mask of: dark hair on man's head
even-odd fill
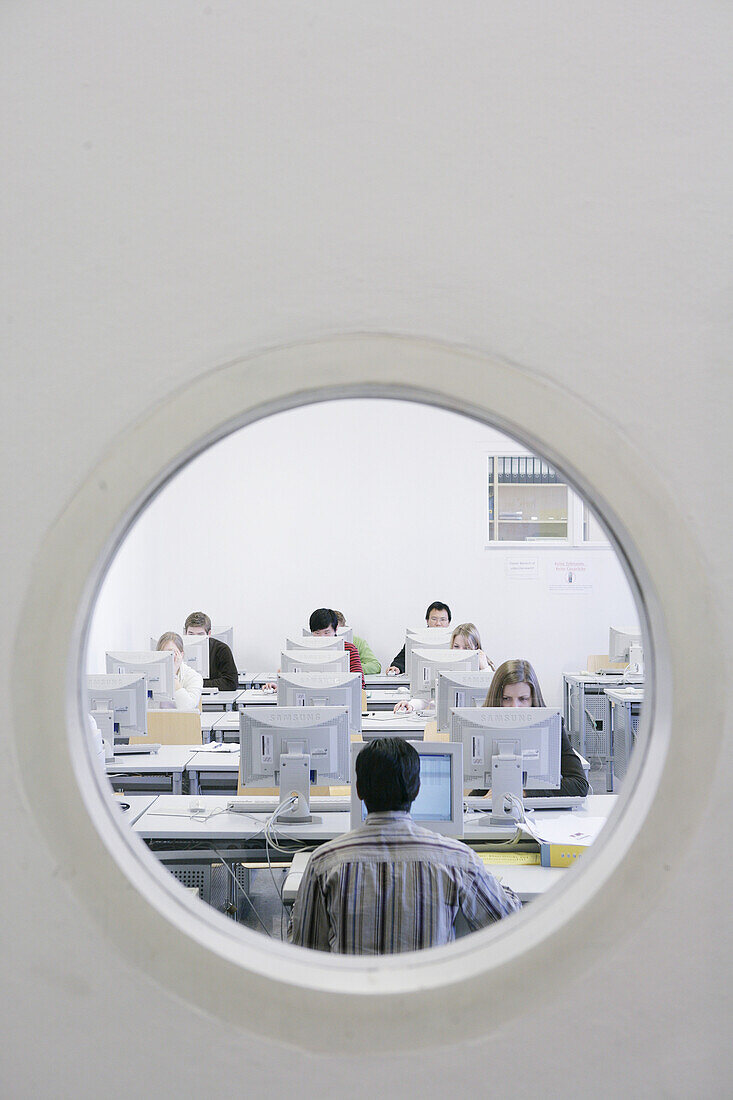
[[[399,811],[408,812],[420,789],[420,758],[415,748],[404,739],[397,737],[378,737],[367,743],[357,756],[355,765],[357,792],[360,799],[364,801],[368,812]]]
[[[205,612],[197,611],[188,615],[184,624],[184,633],[188,632],[189,627],[204,628],[207,634],[211,631],[212,625],[210,617]]]
[[[338,621],[335,611],[329,608],[318,608],[310,615],[309,624],[309,628],[311,632],[327,629],[330,625],[336,631],[338,627]]]
[[[429,619],[430,613],[434,610],[447,612],[449,624],[452,618],[450,609],[448,605],[439,601],[435,601],[429,605],[426,611],[425,616],[426,621]]]

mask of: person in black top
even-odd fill
[[[427,627],[440,627],[445,628],[449,626],[451,621],[451,612],[447,604],[436,601],[428,606],[425,617]],[[386,675],[392,675],[405,674],[405,645],[393,659],[392,663],[386,671]]]
[[[529,661],[516,659],[504,662],[495,672],[484,703],[485,707],[544,707],[545,704],[535,671]],[[585,776],[580,758],[571,745],[563,722],[561,736],[561,788],[555,791],[541,790],[524,792],[526,796],[549,796],[553,794],[583,797],[589,793],[589,783]]]
[[[193,612],[186,618],[184,626],[184,633],[188,635],[207,635],[209,639],[209,677],[204,680],[204,688],[217,688],[223,691],[235,691],[239,688],[238,677],[238,672],[231,649],[223,642],[210,636],[211,632],[211,618],[203,612]]]

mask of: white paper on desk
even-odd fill
[[[197,746],[195,752],[210,752],[218,754],[230,753],[235,752],[239,752],[240,746],[235,743],[230,744],[214,743],[209,743],[201,746]]]
[[[579,818],[568,812],[566,819],[560,816],[552,820],[530,819],[530,823],[534,834],[544,842],[552,844],[562,844],[589,845],[595,840],[598,834],[606,823],[607,819],[603,817],[587,817]]]

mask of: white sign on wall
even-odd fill
[[[505,568],[505,573],[507,578],[518,579],[536,579],[538,576],[538,557],[510,557],[506,559]]]
[[[554,593],[571,594],[587,594],[591,592],[593,587],[588,562],[574,558],[554,558],[549,566],[549,590]]]

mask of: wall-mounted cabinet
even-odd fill
[[[531,454],[515,455],[489,455],[487,459],[487,534],[489,544],[504,543],[535,543],[586,545],[590,543],[607,545],[600,527],[588,505],[570,489],[556,470],[546,462]]]

